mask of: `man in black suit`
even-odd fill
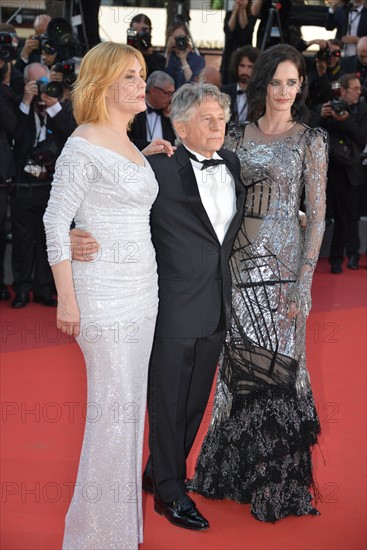
[[[367,36],[362,36],[359,40],[357,44],[357,54],[354,56],[344,57],[341,62],[343,70],[346,74],[354,73],[358,75],[361,83],[365,99],[367,102],[367,96],[366,92],[367,86]]]
[[[175,141],[175,134],[169,117],[167,113],[170,107],[172,96],[175,90],[174,81],[171,76],[162,71],[155,71],[148,77],[146,87],[146,96],[147,110],[138,114],[134,120],[129,135],[130,138],[137,147],[142,151],[154,139],[159,138],[167,140],[173,145]]]
[[[344,45],[344,54],[346,57],[355,55],[358,38],[367,35],[367,7],[364,6],[363,0],[351,0],[351,2],[345,2],[341,7],[337,7],[339,4],[339,0],[330,0],[328,12],[325,24],[326,30],[330,30],[337,29],[335,38],[341,41]]]
[[[38,81],[42,78],[48,80],[50,76],[48,68],[40,63],[30,63],[24,70],[25,85],[23,98],[19,106],[18,115],[17,136],[15,140],[14,153],[16,164],[16,174],[13,181],[11,212],[13,243],[12,251],[13,287],[16,295],[12,303],[12,308],[24,308],[30,300],[29,292],[33,289],[33,301],[48,306],[56,306],[57,302],[52,295],[54,288],[52,273],[47,260],[45,233],[42,219],[49,197],[54,166],[66,140],[76,126],[69,103],[60,103],[57,99],[40,92]]]
[[[240,165],[237,156],[221,148],[224,140],[226,122],[229,118],[229,98],[211,84],[185,84],[174,94],[171,111],[172,124],[181,143],[172,158],[161,154],[148,158],[159,184],[159,192],[151,212],[152,237],[156,252],[159,282],[159,309],[150,365],[149,390],[150,454],[143,480],[143,489],[154,493],[154,509],[175,525],[195,530],[207,529],[209,524],[186,493],[186,459],[191,449],[207,404],[219,356],[230,320],[231,310],[231,282],[228,262],[235,237],[243,217],[244,188],[240,180]],[[76,246],[84,232],[78,232],[78,236],[72,239],[73,258],[86,260],[82,247]],[[91,251],[91,239],[86,236],[85,241]]]
[[[323,104],[321,109],[322,125],[328,132],[330,137],[330,155],[328,175],[328,181],[334,214],[334,223],[332,240],[330,248],[329,259],[332,274],[340,274],[344,271],[342,266],[345,252],[348,258],[347,268],[357,270],[359,266],[359,258],[360,244],[358,227],[360,202],[365,177],[359,155],[363,150],[367,142],[367,107],[365,103],[360,101],[361,91],[361,84],[356,74],[346,74],[339,79],[341,98],[344,102],[344,106],[336,112],[330,102]],[[337,154],[339,143],[343,143],[352,148],[349,159],[345,162]]]
[[[251,77],[254,64],[257,58],[260,54],[260,50],[251,46],[245,46],[233,52],[231,59],[231,65],[230,69],[231,75],[235,82],[222,87],[221,91],[229,95],[231,99],[231,115],[230,122],[239,122],[247,120],[248,101],[246,93],[247,85],[250,78]]]

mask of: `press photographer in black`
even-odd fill
[[[25,68],[24,75],[25,85],[23,98],[18,109],[17,139],[15,140],[14,153],[16,164],[16,172],[11,191],[11,214],[13,239],[12,262],[15,297],[12,303],[13,308],[24,308],[30,299],[30,291],[33,291],[33,301],[48,306],[56,306],[57,302],[53,295],[54,288],[52,274],[47,260],[45,236],[42,218],[48,201],[55,163],[67,139],[76,127],[69,103],[61,101],[62,87],[59,83],[49,81],[50,74],[47,67],[38,63],[32,63]]]
[[[359,212],[359,204],[364,176],[360,155],[367,143],[367,104],[360,101],[361,93],[361,85],[357,74],[346,74],[341,77],[338,82],[340,86],[340,97],[336,97],[330,102],[324,103],[321,108],[322,126],[328,131],[330,140],[328,182],[334,215],[334,226],[329,258],[332,274],[340,274],[344,271],[342,266],[345,252],[348,258],[347,267],[354,270],[358,269],[360,243],[358,230]]]
[[[317,43],[319,50],[313,58],[305,56],[307,71],[309,89],[309,93],[307,103],[309,108],[312,110],[316,109],[319,104],[329,101],[333,98],[331,83],[336,81],[342,76],[343,72],[341,65],[341,57],[342,45],[339,40],[333,39],[327,41],[318,39],[308,42],[307,47]]]
[[[34,19],[33,28],[34,32],[26,39],[23,48],[19,50],[15,66],[22,74],[24,70],[29,63],[41,61],[41,43],[47,31],[48,24],[51,20],[50,16],[46,14],[40,14]]]
[[[139,14],[132,18],[130,23],[130,27],[127,31],[127,44],[132,46],[139,50],[143,54],[147,69],[147,77],[149,77],[151,73],[157,70],[164,70],[165,66],[165,57],[154,50],[151,39],[152,27],[151,20],[144,14]]]
[[[17,105],[14,93],[10,86],[11,63],[4,61],[1,57],[2,49],[0,49],[0,300],[7,300],[11,297],[4,283],[4,261],[6,241],[6,218],[8,202],[8,191],[15,173],[15,165],[13,153],[11,145],[11,141],[15,134],[17,126]]]

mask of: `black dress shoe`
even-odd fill
[[[154,509],[157,513],[166,517],[171,524],[188,529],[199,531],[205,530],[209,528],[209,522],[202,516],[193,503],[187,496],[171,503],[165,503],[156,496],[154,498]]]
[[[352,255],[349,259],[347,266],[348,268],[354,270],[358,270],[359,266],[359,257],[356,255]]]
[[[331,273],[334,274],[340,274],[344,271],[343,270],[341,262],[331,262]]]
[[[56,299],[51,295],[35,295],[33,298],[33,302],[41,304],[45,306],[53,307],[57,307],[58,303]]]
[[[0,300],[9,300],[10,298],[10,294],[5,285],[2,285],[0,288]]]
[[[22,308],[26,306],[29,302],[29,295],[28,293],[20,292],[21,293],[16,293],[15,297],[12,302],[12,308]]]
[[[147,493],[150,494],[154,494],[154,489],[153,480],[151,476],[150,476],[145,472],[144,471],[142,478],[142,490]]]

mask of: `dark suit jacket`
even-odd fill
[[[148,140],[146,124],[146,113],[145,111],[138,114],[135,118],[128,134],[131,140],[137,146],[139,150],[142,150],[150,144],[150,140]],[[163,138],[170,142],[173,145],[175,141],[175,134],[171,124],[170,118],[163,116],[161,116]]]
[[[225,93],[230,96],[231,100],[231,104],[230,107],[231,111],[231,115],[230,122],[238,122],[237,113],[237,83],[233,83],[222,87],[221,92]]]
[[[337,29],[336,36],[335,38],[340,40],[343,35],[346,11],[341,7],[335,10],[334,14],[331,14],[328,12],[326,20],[325,25],[326,30],[330,30]],[[361,14],[357,30],[357,36],[360,37],[367,35],[367,8],[365,7],[361,10]]]
[[[240,165],[237,157],[234,153],[221,149],[219,153],[226,161],[235,181],[237,197],[237,211],[230,225],[223,243],[220,244],[202,203],[193,169],[186,149],[181,145],[171,158],[162,154],[149,157],[149,161],[154,171],[159,184],[159,192],[151,212],[152,237],[156,252],[159,281],[159,307],[156,328],[156,337],[181,338],[196,338],[205,337],[215,332],[222,317],[227,329],[229,325],[231,312],[231,286],[229,266],[229,258],[235,237],[242,221],[245,190],[240,180]]]
[[[33,149],[36,138],[36,127],[34,117],[33,105],[31,105],[30,113],[27,115],[18,109],[18,120],[17,133],[18,139],[15,140],[14,154],[17,165],[17,183],[22,183],[25,177],[24,168]],[[56,148],[55,163],[67,139],[77,126],[73,116],[70,102],[66,101],[62,105],[62,110],[52,118],[47,116],[47,140],[55,143]],[[53,178],[50,175],[50,180]]]
[[[18,107],[15,100],[15,96],[12,89],[8,86],[0,82],[0,185],[15,175],[15,163],[13,153],[11,146],[11,139],[16,135],[17,123],[17,113]]]

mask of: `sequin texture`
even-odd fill
[[[149,222],[150,209],[158,191],[157,183],[149,164],[138,166],[112,151],[92,144],[82,138],[72,137],[68,141],[58,161],[49,204],[44,218],[50,264],[70,257],[69,226],[74,217],[77,228],[89,230],[98,242],[101,249],[90,263],[73,261],[72,266],[74,285],[81,316],[81,333],[77,340],[85,357],[88,385],[88,403],[86,407],[86,426],[75,489],[66,518],[63,550],[117,550],[136,549],[143,538],[143,522],[141,488],[143,439],[145,417],[148,363],[152,344],[158,301],[158,295],[155,253],[152,245]]]

